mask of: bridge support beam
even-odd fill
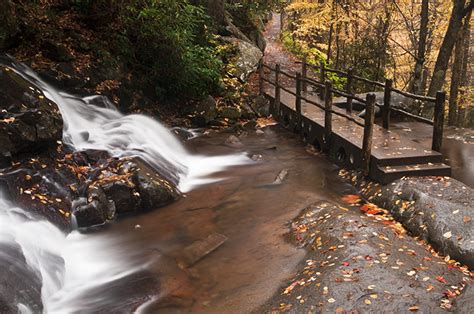
[[[329,146],[331,142],[332,130],[332,107],[333,103],[332,98],[332,82],[330,81],[325,81],[325,86],[324,90],[325,102],[324,101],[325,107],[325,123],[324,125],[325,129],[324,138],[325,146],[327,147]]]
[[[371,155],[373,134],[373,129],[375,117],[375,94],[367,94],[366,99],[366,110],[364,131],[363,140],[362,154],[363,158],[363,165],[364,175],[367,176],[370,174]]]
[[[346,91],[348,95],[352,96],[353,86],[353,69],[349,67],[347,75]],[[352,113],[352,107],[353,99],[350,97],[348,97],[347,100],[347,108],[346,108],[348,113]]]
[[[436,93],[436,98],[434,112],[433,133],[432,146],[432,150],[439,152],[441,151],[443,135],[444,128],[445,108],[446,96],[446,92],[440,91]]]
[[[274,107],[275,113],[275,117],[277,117],[280,115],[281,95],[281,90],[279,81],[280,73],[280,65],[278,64],[276,64],[275,69],[275,102]]]
[[[300,73],[296,73],[296,100],[295,104],[296,114],[296,122],[295,131],[298,132],[302,129],[301,122],[302,124],[302,110],[301,106],[302,100],[301,101],[302,83],[301,75]]]

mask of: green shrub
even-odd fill
[[[133,60],[134,66],[147,82],[152,83],[158,96],[169,97],[198,98],[215,91],[219,85],[221,63],[214,52],[214,47],[212,43],[212,33],[209,27],[212,23],[202,7],[193,5],[186,0],[137,0],[129,2],[122,15],[125,26],[121,40],[128,42],[128,53],[126,48],[122,53],[131,55],[125,58]]]

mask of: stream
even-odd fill
[[[81,98],[58,91],[40,79],[26,67],[15,65],[14,70],[40,88],[46,96],[58,104],[64,121],[63,142],[78,151],[90,149],[103,150],[116,157],[139,156],[176,183],[183,194],[178,202],[150,212],[123,217],[102,229],[83,233],[76,231],[66,234],[47,221],[38,220],[25,209],[17,208],[0,195],[0,270],[0,296],[6,299],[21,295],[15,301],[19,313],[131,313],[181,312],[200,313],[239,313],[255,311],[279,291],[280,287],[294,276],[298,265],[304,260],[307,253],[287,240],[291,220],[310,204],[321,201],[344,205],[340,197],[357,192],[340,178],[338,168],[317,152],[308,149],[299,137],[278,126],[265,127],[261,133],[251,129],[240,136],[241,146],[237,148],[224,144],[230,134],[211,131],[202,132],[192,139],[183,142],[162,124],[144,115],[121,115],[105,97],[97,96]],[[179,264],[187,247],[216,233],[228,239],[216,250],[205,255],[188,268]],[[455,173],[472,185],[472,176],[462,177],[463,170],[455,167]],[[398,245],[415,242],[411,237],[405,237]],[[459,154],[451,154],[455,163]],[[473,162],[466,161],[471,172]],[[353,215],[365,217],[357,210]]]

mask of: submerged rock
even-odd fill
[[[5,155],[13,155],[21,152],[30,151],[36,148],[46,145],[50,145],[61,139],[62,135],[63,123],[61,115],[58,106],[54,103],[46,98],[42,92],[8,67],[0,65],[0,154]]]

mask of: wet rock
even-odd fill
[[[139,195],[136,191],[135,186],[131,180],[119,179],[108,182],[99,185],[104,192],[106,196],[107,200],[113,202],[117,214],[123,214],[127,213],[134,212],[139,208]]]
[[[419,311],[425,313],[436,313],[442,311],[441,306],[454,310],[453,299],[444,297],[448,288],[460,292],[465,283],[466,273],[458,269],[450,269],[442,257],[432,255],[426,247],[420,244],[395,225],[386,225],[372,217],[361,214],[359,208],[350,208],[323,201],[308,206],[292,223],[289,237],[297,246],[307,248],[307,255],[298,267],[298,273],[275,293],[270,302],[255,312],[266,313],[277,310],[298,313],[318,312],[323,313],[353,312],[360,313],[378,313],[382,312],[405,313],[412,311]]]
[[[242,114],[241,110],[237,107],[227,106],[223,106],[225,107],[220,107],[218,113],[221,118],[233,119],[237,119],[241,118]]]
[[[461,263],[474,269],[474,215],[472,211],[474,207],[474,190],[458,181],[447,177],[417,177],[400,179],[386,186],[380,186],[356,177],[357,186],[370,201],[387,210],[412,233],[427,241],[442,254],[447,255]]]
[[[42,46],[43,50],[43,54],[48,58],[54,61],[62,62],[75,60],[74,59],[74,57],[64,45],[57,42],[51,39],[48,39],[43,42]]]
[[[257,124],[256,120],[251,120],[249,121],[244,124],[244,128],[250,130],[255,130],[257,126]]]
[[[282,169],[276,177],[272,184],[274,185],[278,185],[282,184],[285,179],[286,178],[288,174],[288,170],[286,169]]]
[[[33,86],[10,68],[4,66],[0,66],[0,85],[1,89],[0,96],[0,153],[4,155],[9,154],[16,154],[20,152],[27,151],[53,143],[61,139],[62,135],[63,122],[58,106],[46,98],[42,92],[35,86]]]
[[[250,31],[249,37],[250,39],[262,52],[265,51],[266,47],[266,41],[262,31],[256,29],[251,32]]]
[[[237,58],[235,65],[235,71],[231,74],[238,78],[243,82],[247,81],[248,77],[257,69],[259,63],[263,56],[262,51],[257,47],[252,44],[242,40],[236,38],[228,37],[224,37],[224,40],[235,45],[238,49],[238,53]]]
[[[140,161],[136,161],[139,170],[135,173],[135,177],[134,179],[138,188],[138,192],[140,196],[140,210],[152,210],[171,203],[179,197],[179,193],[176,188],[172,184],[150,168],[148,165]]]
[[[226,139],[225,144],[225,145],[234,148],[240,148],[244,146],[243,144],[238,137],[234,135],[231,135]]]
[[[236,38],[240,40],[242,40],[249,43],[253,43],[252,42],[249,37],[248,37],[233,23],[232,18],[228,13],[226,16],[226,22],[227,26],[225,28],[229,35],[231,35]]]
[[[258,130],[257,129],[255,133],[258,135],[264,135],[265,133],[263,130],[259,129]]]
[[[201,126],[206,126],[210,122],[214,120],[217,116],[217,105],[216,101],[212,96],[208,96],[197,104],[195,111],[192,116],[192,120],[194,124]]]
[[[252,103],[252,109],[261,117],[267,117],[271,114],[270,109],[270,102],[265,96],[261,95],[255,98]]]
[[[456,309],[457,309],[456,313],[463,313],[467,314],[474,313],[474,285],[471,284],[466,287],[463,291],[461,295],[456,301]]]
[[[41,295],[42,282],[36,271],[32,267],[28,265],[22,252],[22,248],[15,243],[0,243],[0,264],[2,268],[0,272],[0,313],[19,313],[19,303],[29,307],[30,311],[26,312],[41,313],[43,310]]]
[[[108,200],[103,190],[96,187],[91,187],[88,192],[88,196],[86,201],[79,205],[76,205],[73,209],[73,213],[76,219],[77,226],[80,228],[85,228],[105,224],[109,220],[113,219],[115,215],[115,210],[114,203]]]

